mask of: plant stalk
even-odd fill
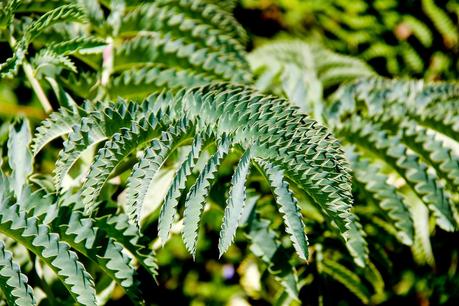
[[[26,76],[32,87],[45,112],[49,113],[53,111],[53,109],[47,97],[38,80],[34,76],[32,68],[29,63],[24,60],[23,67],[24,73],[25,71]]]
[[[49,113],[53,111],[51,104],[48,99],[38,80],[35,78],[32,67],[31,66],[27,61],[25,58],[22,65],[27,78],[31,85],[35,93],[43,108],[46,113]],[[11,35],[9,35],[9,40],[10,44],[13,50],[16,45],[17,42],[15,38]]]

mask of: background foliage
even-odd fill
[[[139,4],[134,1],[80,1],[76,3],[54,1],[2,1],[0,56],[1,67],[0,94],[2,169],[0,197],[2,201],[0,259],[3,300],[13,304],[14,297],[21,296],[23,305],[30,305],[31,291],[40,305],[70,304],[90,300],[93,293],[108,305],[128,305],[145,298],[147,304],[238,305],[342,305],[377,304],[456,305],[459,298],[457,213],[459,200],[458,117],[459,89],[457,83],[387,80],[379,76],[422,78],[430,80],[456,80],[458,72],[458,6],[455,1],[269,1],[157,0]],[[301,175],[317,168],[344,173],[352,167],[354,213],[348,216],[346,191],[336,199],[338,213],[327,211],[309,198],[317,185],[330,197],[341,188],[320,178],[304,193]],[[204,207],[188,215],[201,224],[197,233],[193,223],[175,217],[168,242],[161,246],[168,234],[157,230],[163,215],[161,204],[174,177],[179,216],[185,217],[189,201]],[[327,126],[342,143],[350,165],[337,169],[326,162],[341,156],[321,126]],[[247,186],[246,207],[239,221],[221,224],[232,202],[240,202]],[[256,167],[246,168],[256,151],[279,162],[283,169],[292,169],[284,178],[277,168],[256,159]],[[188,156],[191,143],[198,153],[200,136],[211,144],[201,158]],[[329,224],[343,219],[354,225],[348,232],[337,230]],[[295,138],[288,128],[309,124],[307,132]],[[186,158],[196,165],[195,170],[176,171]],[[233,244],[225,251],[233,237],[218,233],[226,227],[228,233],[238,227]],[[37,246],[33,243],[58,234],[60,238],[56,248],[52,239]],[[221,131],[231,131],[229,155]],[[294,159],[305,151],[316,164]],[[322,125],[300,118],[299,112],[305,112]],[[180,91],[194,86],[212,84],[203,90]],[[267,94],[284,97],[300,110],[296,113],[286,101]],[[148,179],[155,193],[142,189]],[[75,273],[68,264],[69,258],[80,269]],[[251,136],[261,144],[259,150],[250,142]],[[155,170],[144,166],[153,161],[159,166]],[[297,223],[297,202],[303,221]],[[162,138],[150,142],[159,130]],[[316,142],[327,149],[316,151]],[[244,85],[221,85],[221,81]],[[37,224],[37,233],[27,234]],[[138,103],[155,92],[144,104]],[[180,103],[183,94],[190,99]],[[253,118],[248,123],[238,119]],[[140,220],[140,234],[135,228]]]
[[[320,1],[312,0],[242,0],[242,9],[239,13],[242,21],[256,36],[269,37],[281,33],[304,37],[341,53],[357,56],[371,64],[383,76],[408,76],[430,80],[447,79],[457,79],[459,48],[459,34],[458,27],[459,13],[457,1],[411,0],[405,1],[389,0],[359,1],[331,0]]]

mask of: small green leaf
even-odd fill
[[[261,165],[266,174],[272,188],[276,201],[280,208],[279,209],[283,216],[287,233],[289,233],[295,249],[300,258],[304,260],[308,260],[308,242],[300,209],[297,204],[297,201],[289,189],[289,185],[284,179],[283,172],[277,167],[269,163],[262,162]]]
[[[154,139],[144,153],[139,162],[134,165],[132,173],[128,179],[127,188],[128,200],[126,204],[126,211],[132,224],[138,225],[140,220],[141,210],[144,205],[153,180],[170,155],[174,152],[184,139],[186,139],[191,130],[187,124],[182,122],[182,125],[178,124],[176,128],[172,128],[165,132],[163,132],[160,139]]]
[[[194,139],[191,150],[186,158],[179,167],[175,175],[171,185],[167,193],[163,204],[161,208],[158,225],[158,234],[163,245],[165,244],[168,239],[169,232],[172,225],[173,219],[176,212],[176,208],[181,192],[185,187],[186,179],[190,174],[196,162],[200,155],[203,145],[203,140],[201,135],[197,135]]]
[[[33,159],[29,147],[31,140],[31,133],[28,121],[24,119],[19,119],[10,126],[10,129],[8,143],[8,157],[9,165],[12,170],[11,178],[12,182],[12,187],[18,200],[21,199],[22,191],[28,176],[33,172]]]
[[[225,156],[229,150],[230,142],[229,137],[225,135],[218,141],[217,152],[211,156],[204,168],[198,177],[194,185],[189,190],[185,203],[184,219],[182,236],[188,251],[194,256],[195,256],[199,224],[204,206],[207,197],[212,183],[221,161]]]
[[[220,255],[221,257],[232,243],[245,205],[246,192],[246,188],[245,186],[250,167],[250,158],[251,160],[250,150],[247,150],[243,155],[236,168],[231,181],[231,186],[228,197],[223,220],[218,247]]]

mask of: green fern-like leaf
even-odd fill
[[[454,230],[455,226],[450,200],[445,192],[442,188],[428,172],[426,166],[421,162],[417,156],[408,153],[406,148],[397,137],[387,135],[381,128],[374,124],[360,119],[355,119],[348,123],[348,127],[343,131],[343,135],[353,142],[379,156],[382,160],[386,162],[406,180],[413,190],[428,206],[436,216],[438,225],[444,229],[450,231]]]
[[[57,54],[54,52],[49,50],[43,49],[33,58],[31,63],[34,70],[35,75],[39,78],[45,76],[49,76],[54,77],[58,74],[64,69],[72,71],[76,73],[76,68],[75,64],[71,61],[69,57],[61,54]]]
[[[79,262],[76,254],[70,250],[68,244],[61,242],[58,234],[50,232],[48,226],[42,224],[34,217],[28,217],[20,209],[18,205],[13,205],[6,208],[7,203],[2,203],[2,208],[0,214],[0,231],[4,234],[15,239],[34,253],[50,266],[77,302],[81,305],[96,305],[95,291],[93,281],[91,277],[86,271],[83,265]]]
[[[247,73],[239,63],[225,59],[226,55],[222,52],[216,52],[203,47],[199,47],[196,43],[190,43],[181,38],[175,38],[169,35],[153,32],[146,35],[138,36],[126,42],[116,51],[114,69],[122,69],[135,64],[141,64],[151,62],[161,63],[167,67],[184,68],[191,68],[198,73],[203,73],[219,80],[232,80],[236,82],[247,81],[249,77]]]
[[[65,108],[61,108],[58,112],[54,112],[46,119],[45,119],[37,129],[33,138],[32,146],[32,150],[34,157],[50,142],[55,139],[59,137],[67,134],[71,132],[73,126],[77,124],[81,118],[80,117],[78,110],[72,110]]]
[[[230,139],[224,134],[217,144],[217,152],[209,158],[207,163],[194,184],[189,191],[185,202],[185,206],[183,228],[183,234],[182,234],[185,245],[187,249],[194,257],[196,252],[197,237],[199,224],[206,199],[210,189],[212,181],[215,177],[219,164],[228,152],[230,144]]]
[[[57,54],[64,55],[68,55],[78,53],[85,53],[85,54],[89,53],[98,52],[101,48],[106,46],[105,41],[96,37],[87,36],[89,37],[78,37],[67,41],[59,42],[55,43],[47,48]]]
[[[154,139],[145,151],[142,157],[136,165],[134,165],[133,171],[128,180],[128,188],[127,186],[128,199],[126,210],[131,222],[135,224],[139,223],[141,211],[150,188],[151,183],[154,178],[167,159],[183,141],[189,139],[191,127],[187,126],[187,122],[185,121],[180,123],[180,125],[170,129],[166,132],[163,132],[160,140]]]
[[[42,15],[40,18],[30,24],[26,30],[26,41],[31,41],[45,29],[55,24],[60,22],[79,21],[85,21],[85,14],[79,6],[72,4],[67,5],[63,5]]]
[[[158,235],[160,238],[163,245],[166,243],[176,210],[176,206],[178,205],[178,200],[185,187],[186,179],[190,174],[196,162],[199,157],[204,144],[202,135],[197,135],[194,139],[189,153],[178,169],[165,197],[164,202],[161,208],[158,224]]]
[[[321,126],[290,108],[285,100],[272,97],[264,97],[253,90],[246,87],[226,84],[216,84],[178,93],[177,95],[165,94],[155,95],[141,104],[129,103],[122,101],[105,108],[98,106],[103,111],[89,113],[83,116],[79,125],[74,127],[57,163],[57,181],[59,187],[64,176],[82,152],[90,146],[103,142],[103,146],[98,153],[82,190],[82,199],[88,213],[93,211],[97,207],[98,196],[102,188],[114,169],[129,154],[144,146],[147,142],[159,136],[167,125],[173,125],[181,121],[185,112],[191,122],[195,122],[197,131],[206,131],[211,125],[215,131],[210,141],[228,134],[234,134],[230,145],[239,145],[245,150],[249,148],[255,157],[261,160],[270,161],[281,169],[287,178],[296,184],[310,197],[312,202],[325,212],[337,226],[355,256],[365,257],[366,247],[362,242],[361,232],[355,222],[349,210],[351,205],[350,182],[347,163],[337,141]],[[174,214],[177,199],[187,176],[179,178],[180,184],[174,184],[163,211],[168,213],[160,218],[161,238],[164,243]],[[205,194],[196,195],[197,204],[194,208],[193,222],[199,219]],[[188,213],[186,208],[186,229],[190,228],[197,229],[198,224],[191,224]],[[187,232],[191,236],[187,238],[190,251],[195,234]],[[211,185],[206,181],[202,190],[206,191]],[[165,114],[158,117],[159,113]]]
[[[270,221],[262,218],[256,213],[255,206],[259,197],[249,194],[246,201],[247,201],[241,220],[241,226],[245,226],[248,230],[247,235],[251,243],[250,247],[251,251],[265,263],[270,271],[285,289],[285,292],[293,299],[298,300],[299,289],[298,278],[295,268],[289,264],[289,254],[294,253],[288,250],[278,241],[275,233],[270,227]]]
[[[83,186],[81,195],[83,204],[85,207],[85,213],[91,214],[97,206],[97,198],[103,186],[111,173],[120,162],[125,157],[136,149],[140,145],[150,140],[159,134],[157,126],[158,124],[157,118],[152,118],[148,120],[142,120],[138,123],[133,123],[130,129],[122,128],[119,133],[115,133],[104,145],[98,152],[91,167],[88,175]]]
[[[225,252],[232,243],[245,205],[246,193],[246,188],[245,186],[250,167],[251,158],[249,149],[243,155],[236,168],[231,181],[231,186],[226,205],[225,212],[220,233],[219,250],[220,256]]]
[[[93,221],[89,218],[85,218],[81,212],[77,211],[71,211],[66,217],[64,212],[60,212],[60,218],[54,220],[54,227],[59,230],[61,239],[68,243],[71,247],[96,263],[102,270],[105,273],[118,283],[127,293],[132,301],[137,302],[141,299],[141,294],[138,288],[138,284],[134,277],[135,271],[130,262],[129,258],[122,252],[122,248],[110,238],[100,239],[100,229],[96,227]]]
[[[229,60],[236,60],[241,63],[245,63],[244,50],[239,41],[227,35],[226,31],[221,28],[227,18],[228,14],[214,7],[215,18],[221,16],[219,26],[211,23],[207,11],[209,7],[207,2],[205,6],[196,5],[199,1],[193,3],[194,12],[190,15],[185,8],[190,6],[184,1],[155,1],[157,2],[145,4],[128,13],[123,19],[120,30],[122,35],[134,35],[135,33],[148,31],[166,34],[175,38],[181,38],[189,43],[193,42],[197,46],[211,50],[220,52],[223,56]]]
[[[210,83],[213,78],[203,73],[198,73],[192,69],[174,68],[166,68],[159,66],[146,65],[133,68],[124,71],[118,75],[114,76],[108,90],[110,96],[115,97],[119,96],[129,98],[144,98],[150,94],[165,89],[178,90],[178,89],[191,87],[195,85],[202,85]]]
[[[262,164],[262,166],[272,187],[276,200],[280,207],[279,211],[283,214],[284,222],[286,226],[286,231],[290,234],[293,245],[300,258],[304,260],[308,260],[308,243],[300,210],[293,195],[289,189],[288,184],[284,180],[284,176],[281,170],[269,164]]]
[[[206,24],[210,23],[215,27],[222,31],[227,35],[238,39],[241,43],[245,43],[247,40],[247,35],[245,31],[232,15],[226,11],[221,9],[218,4],[214,4],[208,1],[198,0],[183,0],[179,1],[169,0],[162,0],[154,2],[160,6],[177,5],[184,13],[193,18],[195,18]]]
[[[333,139],[326,129],[310,119],[299,114],[296,110],[289,107],[287,101],[273,98],[270,104],[255,92],[238,86],[231,86],[218,84],[196,89],[181,100],[190,118],[197,116],[206,124],[210,125],[219,122],[215,129],[220,132],[234,132],[233,127],[237,127],[235,138],[244,144],[251,143],[257,143],[251,149],[255,156],[264,159],[271,160],[277,164],[282,165],[285,175],[297,183],[312,197],[313,201],[335,221],[341,233],[346,232],[349,227],[349,212],[351,200],[348,166],[337,141]],[[321,143],[317,146],[310,146],[311,139],[313,143]],[[226,88],[222,93],[220,88]],[[299,157],[301,162],[295,161]],[[316,174],[321,171],[321,175]]]
[[[257,86],[260,90],[277,92],[278,87],[281,94],[285,94],[291,102],[307,113],[312,115],[319,120],[323,107],[321,103],[324,96],[324,91],[338,84],[365,76],[369,76],[374,74],[371,68],[363,62],[354,58],[336,53],[314,44],[309,44],[299,39],[276,41],[257,48],[248,55],[249,62],[257,77]]]
[[[33,168],[32,163],[32,155],[29,149],[29,145],[31,140],[31,133],[28,121],[24,120],[19,120],[10,126],[8,144],[8,160],[12,173],[11,172],[12,187],[17,199],[21,199],[24,186],[28,177],[32,172]]]
[[[389,184],[387,176],[383,175],[378,167],[370,162],[368,159],[365,159],[360,156],[353,150],[349,150],[348,156],[354,171],[354,178],[357,183],[362,185],[363,192],[368,194],[371,199],[372,197],[380,207],[388,212],[389,218],[394,222],[394,226],[398,229],[397,235],[402,242],[406,244],[411,245],[413,241],[414,233],[413,221],[408,209],[405,205],[401,196],[397,194],[395,187]]]
[[[20,268],[13,260],[11,252],[5,249],[4,243],[0,240],[0,287],[5,295],[8,304],[15,306],[23,306],[36,305],[36,301],[34,297],[32,288],[29,286],[27,277],[21,273]]]
[[[155,252],[147,247],[141,241],[144,237],[139,233],[138,228],[129,222],[128,218],[124,213],[119,215],[100,218],[96,220],[96,224],[112,238],[120,244],[133,255],[136,260],[154,277],[158,274],[158,267],[155,256]]]

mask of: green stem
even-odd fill
[[[104,50],[103,53],[102,71],[101,73],[100,84],[101,84],[99,92],[97,98],[100,99],[109,94],[107,88],[109,84],[110,78],[110,76],[113,70],[114,56],[114,45],[112,37],[108,37],[107,40],[107,45]]]
[[[28,60],[24,59],[22,64],[24,72],[34,91],[43,108],[46,113],[49,113],[53,111],[51,104],[48,99],[38,80],[35,78],[32,67],[31,66],[27,61]],[[15,38],[11,35],[9,37],[9,43],[14,50],[14,46],[15,48],[17,42]]]
[[[45,112],[49,113],[53,111],[53,109],[46,95],[39,82],[35,77],[33,73],[33,70],[30,64],[25,60],[24,59],[23,65],[23,69],[26,75],[26,76],[32,87]]]

